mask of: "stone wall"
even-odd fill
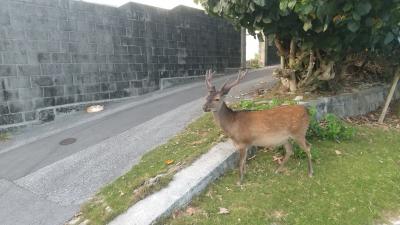
[[[160,78],[197,76],[203,73],[205,69],[211,68],[220,71],[228,67],[240,67],[240,33],[236,32],[232,26],[220,19],[209,17],[202,11],[181,6],[170,10],[166,10],[134,3],[129,3],[117,8],[70,0],[0,0],[0,127],[9,124],[25,123],[30,121],[51,119],[53,111],[38,113],[42,110],[67,104],[111,99],[139,95],[159,89]]]
[[[381,85],[357,91],[358,92],[342,94],[334,96],[326,97],[321,97],[315,100],[311,100],[304,103],[307,105],[314,106],[317,111],[316,119],[321,119],[325,114],[330,113],[337,115],[336,116],[344,118],[345,117],[363,115],[376,110],[380,107],[384,105],[386,99],[390,88],[388,85]],[[393,97],[393,101],[400,98],[400,89],[398,86]]]

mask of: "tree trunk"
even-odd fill
[[[290,43],[289,58],[289,68],[294,71],[290,74],[289,81],[289,87],[291,92],[296,92],[297,88],[297,84],[294,67],[295,65],[296,44],[296,42],[294,38],[292,38]]]
[[[291,69],[295,69],[293,68],[295,63],[296,47],[296,41],[292,37],[290,44],[289,61],[289,68]]]
[[[276,47],[278,51],[278,55],[280,56],[284,56],[283,57],[287,56],[287,51],[282,44],[278,37],[275,37],[274,42]]]
[[[392,99],[398,82],[400,77],[400,67],[398,67],[395,73],[391,88],[386,100],[386,101],[381,114],[379,118],[378,123],[383,123],[385,117],[387,112],[387,110]]]
[[[242,69],[246,68],[246,28],[242,27],[241,30],[241,67]]]
[[[311,77],[313,75],[313,71],[315,64],[315,59],[313,50],[310,50],[309,61],[308,67],[307,69],[307,73],[303,80],[300,81],[299,86],[304,87],[309,83],[309,80],[312,80]]]

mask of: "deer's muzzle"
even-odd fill
[[[202,107],[204,112],[210,112],[210,108],[206,105],[208,104],[204,104],[203,107]]]

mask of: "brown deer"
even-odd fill
[[[235,146],[239,151],[240,158],[239,161],[239,173],[240,177],[239,182],[242,183],[245,170],[245,165],[247,157],[247,149],[252,146],[274,147],[283,145],[286,152],[284,158],[275,173],[281,172],[284,168],[285,164],[293,153],[292,146],[289,140],[291,139],[298,143],[308,156],[308,175],[312,178],[313,172],[310,150],[310,146],[306,140],[305,136],[309,125],[309,117],[306,108],[300,105],[282,106],[267,110],[257,111],[234,111],[229,108],[224,101],[224,97],[227,95],[231,88],[237,85],[246,75],[247,71],[243,71],[239,72],[237,79],[231,82],[226,82],[218,92],[211,82],[212,76],[216,73],[209,70],[206,73],[206,84],[208,91],[208,95],[206,98],[206,103],[202,106],[205,112],[212,112],[216,122],[227,136],[231,138]]]

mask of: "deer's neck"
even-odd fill
[[[217,111],[213,112],[214,119],[215,119],[217,123],[223,131],[225,131],[229,136],[230,130],[230,126],[231,128],[233,121],[234,123],[234,118],[235,112],[228,107],[227,106],[225,102],[223,102],[221,106]]]

